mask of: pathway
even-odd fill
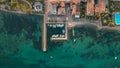
[[[24,2],[29,5],[30,8],[32,8],[32,5],[26,0],[21,0]]]

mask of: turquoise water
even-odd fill
[[[115,21],[116,25],[120,25],[120,13],[116,13],[115,16]]]
[[[48,31],[47,39],[48,51],[46,52],[42,52],[41,46],[42,40],[41,41],[42,36],[42,32],[41,34],[42,29],[43,17],[41,16],[22,15],[16,14],[12,14],[8,13],[0,12],[0,57],[0,68],[116,68],[114,67],[120,68],[120,41],[119,43],[120,38],[120,34],[118,31],[106,29],[98,30],[93,26],[85,26],[79,27],[79,26],[74,28],[75,30],[75,36],[72,36],[72,29],[69,29],[69,40],[67,41],[50,41],[51,32]],[[116,56],[119,59],[115,59]],[[75,38],[76,42],[73,41]]]

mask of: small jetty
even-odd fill
[[[75,36],[74,27],[72,29],[72,35]]]
[[[47,38],[46,33],[47,29],[46,31],[46,26],[45,15],[44,17],[43,27],[43,31],[42,34],[43,32],[42,43],[42,48],[43,52],[46,52],[47,50],[47,39],[46,41]]]

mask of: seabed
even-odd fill
[[[1,48],[0,51],[0,68],[116,68],[114,67],[120,68],[120,44],[119,39],[120,41],[120,33],[116,30],[106,30],[108,29],[101,30],[97,30],[96,28],[88,26],[74,27],[74,36],[72,33],[72,29],[68,29],[68,38],[70,38],[66,41],[51,41],[50,38],[50,34],[47,35],[47,51],[45,52],[42,51],[42,26],[40,26],[43,22],[43,17],[38,16],[20,15],[13,14],[0,12],[1,13],[0,16],[1,17],[0,22],[0,24],[2,20],[4,23],[4,27],[3,25],[1,30],[0,28],[0,48],[3,47],[3,51]],[[19,46],[21,47],[16,47]],[[75,38],[75,42],[74,40]]]

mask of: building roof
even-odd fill
[[[50,3],[52,4],[56,4],[60,1],[56,0],[50,0]]]
[[[87,4],[87,15],[94,15],[94,0],[89,0]]]
[[[96,6],[95,4],[95,12],[97,12],[102,13],[106,11],[105,0],[101,0]]]
[[[37,11],[42,11],[43,4],[37,1],[35,3],[34,1],[33,8]]]
[[[43,5],[39,2],[37,0],[36,3],[35,1],[33,6],[39,5]]]
[[[98,0],[98,2],[99,3],[95,4],[94,0],[89,0],[87,4],[87,15],[91,14],[90,15],[92,14],[93,16],[95,11],[95,13],[102,13],[106,11],[106,5],[105,0]]]

